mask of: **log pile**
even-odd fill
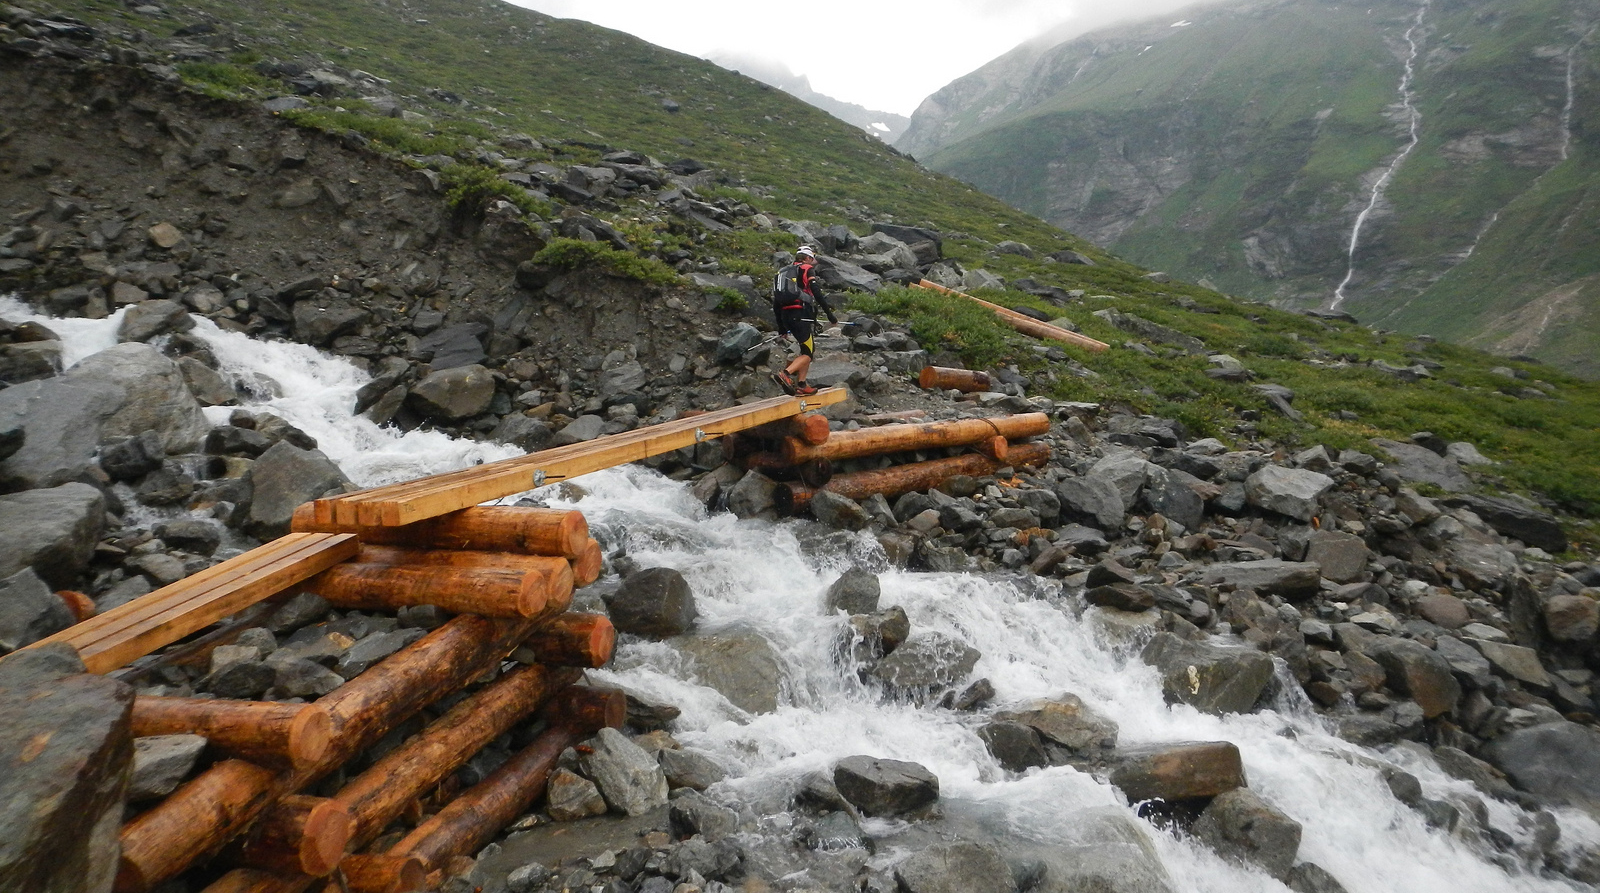
[[[138,696],[132,718],[136,736],[192,733],[205,737],[217,760],[123,825],[117,892],[144,893],[200,866],[212,892],[326,889],[372,893],[421,889],[440,883],[454,862],[475,852],[536,803],[561,752],[604,727],[621,727],[625,705],[621,693],[578,685],[583,669],[601,667],[610,660],[616,632],[604,616],[568,612],[575,589],[599,577],[601,554],[580,512],[478,506],[403,527],[369,527],[318,520],[308,504],[295,516],[295,534],[342,534],[360,541],[349,559],[313,574],[297,585],[340,608],[391,612],[410,605],[433,605],[457,616],[311,703]],[[456,792],[456,771],[491,742],[533,719],[543,719],[543,731],[479,783]],[[382,738],[391,746],[374,761],[368,750]],[[430,719],[397,744],[394,734]],[[426,710],[442,700],[452,705],[434,717]]]
[[[1008,466],[1044,464],[1051,454],[1048,445],[1019,442],[1050,430],[1048,414],[1030,413],[1011,416],[897,424],[829,434],[825,423],[806,423],[807,416],[796,417],[782,426],[767,426],[725,440],[724,449],[730,461],[748,470],[758,470],[781,483],[774,494],[779,511],[786,514],[804,512],[817,492],[824,490],[858,500],[876,494],[889,497],[937,486],[955,475],[983,476]],[[958,450],[957,455],[885,465],[885,458],[939,450]],[[837,471],[858,460],[870,460],[873,467],[847,471]],[[803,431],[795,430],[804,423],[812,426]]]

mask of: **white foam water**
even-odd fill
[[[901,605],[917,631],[936,631],[964,641],[982,653],[973,675],[992,680],[997,708],[1069,692],[1119,724],[1123,744],[1227,739],[1240,748],[1251,789],[1305,826],[1299,857],[1331,872],[1352,893],[1551,893],[1581,889],[1571,882],[1545,877],[1510,853],[1428,826],[1421,815],[1393,798],[1379,768],[1395,764],[1418,776],[1429,798],[1462,801],[1472,788],[1448,776],[1420,749],[1369,750],[1340,740],[1300,701],[1283,700],[1278,710],[1216,717],[1164,702],[1156,673],[1114,642],[1051,581],[1025,576],[913,573],[892,569],[870,535],[823,530],[810,522],[741,521],[729,514],[709,512],[680,484],[639,466],[604,471],[536,494],[551,505],[580,509],[608,549],[621,549],[642,566],[669,566],[683,573],[696,593],[702,631],[750,627],[772,642],[785,680],[777,711],[749,716],[695,678],[691,664],[668,645],[623,637],[612,665],[590,675],[671,702],[683,710],[672,733],[732,769],[727,792],[762,799],[851,754],[920,762],[939,777],[942,799],[1001,817],[1006,834],[1046,844],[1071,838],[1073,812],[1095,806],[1131,811],[1113,787],[1089,774],[1062,766],[1009,774],[996,764],[977,734],[981,716],[887,702],[838,656],[846,618],[823,613],[823,592],[842,571],[857,564],[881,573],[883,606]],[[353,393],[366,379],[353,365],[299,345],[251,341],[201,322],[198,330],[230,374],[272,376],[282,393],[260,404],[315,435],[330,457],[363,482],[434,473],[497,456],[502,448],[415,432],[400,436],[351,415]],[[1260,871],[1227,863],[1200,844],[1152,827],[1148,831],[1176,890],[1198,893],[1283,893],[1285,886]],[[62,324],[0,298],[0,315],[44,321],[73,343],[72,356],[110,341],[111,322]],[[1488,801],[1488,821],[1521,851],[1534,838],[1533,818],[1514,806]],[[1600,825],[1577,812],[1557,812],[1564,848],[1600,847]]]

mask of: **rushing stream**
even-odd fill
[[[996,764],[976,734],[981,716],[886,702],[835,655],[846,618],[822,613],[822,593],[841,572],[855,563],[881,573],[883,604],[903,606],[915,631],[941,631],[982,652],[974,674],[993,681],[996,707],[1069,692],[1120,724],[1122,744],[1215,740],[1233,741],[1242,753],[1251,789],[1305,826],[1299,858],[1325,867],[1353,893],[1489,893],[1579,890],[1577,885],[1533,875],[1513,853],[1534,837],[1531,815],[1486,797],[1490,823],[1514,843],[1499,849],[1434,828],[1392,796],[1376,767],[1393,763],[1418,776],[1428,797],[1461,802],[1474,789],[1442,773],[1421,747],[1371,751],[1334,737],[1303,700],[1285,699],[1275,711],[1218,718],[1164,703],[1156,673],[1115,643],[1058,581],[1032,577],[907,572],[891,569],[871,535],[824,530],[813,523],[744,521],[699,506],[686,486],[638,466],[581,477],[577,486],[540,493],[551,504],[581,509],[607,550],[623,549],[640,567],[667,566],[681,571],[695,590],[702,631],[740,625],[761,631],[781,657],[786,683],[778,711],[750,717],[692,678],[679,654],[665,644],[623,639],[611,668],[590,673],[597,681],[622,684],[682,708],[672,734],[733,770],[725,786],[754,801],[848,755],[863,754],[919,762],[939,776],[942,800],[1001,817],[1006,833],[1045,844],[1072,839],[1072,812],[1091,807],[1128,808],[1114,788],[1065,766],[1009,775]],[[247,379],[270,376],[280,394],[249,408],[274,412],[315,436],[323,450],[361,484],[372,484],[449,470],[509,455],[508,448],[376,428],[348,411],[364,375],[348,363],[299,345],[250,341],[200,320],[195,333],[209,343],[227,373]],[[1203,846],[1153,828],[1149,832],[1177,891],[1284,891],[1284,885],[1259,872],[1225,863]],[[115,320],[67,321],[38,317],[16,302],[0,299],[0,317],[37,319],[63,335],[73,360],[113,343]],[[1563,847],[1600,846],[1600,825],[1575,811],[1558,812]],[[208,409],[220,421],[232,410]]]

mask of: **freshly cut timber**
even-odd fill
[[[549,775],[565,750],[596,729],[583,733],[560,727],[548,730],[479,783],[466,791],[433,816],[423,822],[391,849],[389,853],[418,857],[431,870],[442,868],[452,857],[476,852],[493,839],[500,829],[528,810],[544,792]]]
[[[277,775],[270,770],[242,760],[229,760],[217,763],[179,787],[171,795],[124,826],[120,834],[121,854],[114,889],[119,893],[143,893],[188,868],[198,858],[221,847],[267,807],[276,790]]]
[[[616,630],[609,618],[604,615],[581,613],[562,613],[529,636],[523,645],[533,652],[539,662],[546,665],[597,669],[606,665],[614,653]]]
[[[275,871],[296,872],[315,877],[327,875],[339,866],[347,851],[355,830],[354,820],[347,807],[330,799],[300,795],[290,795],[284,797],[255,824],[247,834],[239,859],[243,865]]]
[[[229,700],[141,696],[135,699],[132,715],[134,737],[176,734],[195,734],[206,738],[210,747],[222,753],[266,764],[302,768],[314,765],[327,754],[333,734],[333,723],[325,708],[314,704],[307,705]]]
[[[928,366],[923,368],[919,374],[919,386],[925,389],[958,390],[964,393],[985,392],[991,389],[992,381],[988,373],[980,371],[945,367]]]
[[[858,501],[876,493],[889,497],[937,486],[955,475],[979,476],[991,473],[1008,465],[1040,465],[1049,459],[1050,448],[1047,444],[1032,443],[1011,446],[1008,458],[1003,462],[978,453],[882,469],[836,475],[823,489]],[[773,494],[779,511],[788,514],[804,511],[818,490],[794,481],[778,485]]]
[[[339,866],[344,881],[343,888],[351,893],[407,893],[427,889],[427,870],[424,860],[414,856],[391,853],[380,854],[358,854],[346,856]]]
[[[590,539],[582,552],[572,559],[572,569],[574,577],[574,585],[580,588],[591,584],[598,580],[603,568],[604,554],[597,540]]]
[[[597,470],[658,455],[845,400],[849,394],[844,388],[830,388],[805,397],[778,397],[651,426],[414,481],[365,490],[314,502],[313,516],[319,524],[399,526],[436,517]]]
[[[594,731],[605,727],[620,728],[626,717],[626,696],[621,690],[579,686],[571,686],[559,693],[542,711],[542,716],[552,725],[582,731]]]
[[[994,418],[976,418],[886,426],[836,433],[823,445],[807,445],[791,438],[783,441],[783,456],[791,466],[815,459],[839,460],[904,451],[992,443],[993,438],[1017,439],[1048,433],[1051,422],[1047,413],[1027,413]]]
[[[1010,309],[940,285],[925,279],[915,284],[920,287],[965,298],[991,310],[1015,330],[1032,337],[1059,341],[1095,352],[1105,351],[1109,347],[1105,343],[1032,318]]]
[[[395,546],[363,545],[355,563],[390,566],[409,565],[444,567],[474,567],[537,572],[545,575],[552,590],[574,586],[571,560],[559,556],[471,550],[443,549],[415,549]]]
[[[570,585],[563,594],[542,571],[414,565],[398,566],[348,563],[336,566],[304,584],[306,589],[317,593],[337,607],[349,609],[392,610],[411,605],[435,605],[447,611],[497,617],[538,617],[552,605],[571,601]]]
[[[793,437],[810,444],[818,444],[826,442],[831,434],[828,419],[819,413],[806,413],[763,425],[744,432],[744,436],[752,436],[763,439],[776,440],[785,437]]]
[[[475,506],[445,515],[400,526],[347,524],[317,518],[316,503],[307,503],[296,509],[291,524],[295,531],[357,534],[362,543],[401,546],[425,549],[453,549],[576,557],[581,553],[590,537],[587,522],[581,512],[531,507],[493,506]]]
[[[354,555],[359,544],[353,536],[315,533],[289,535],[204,570],[41,640],[29,648],[62,641],[76,649],[90,672],[105,673],[185,637],[280,592]]]

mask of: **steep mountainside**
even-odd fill
[[[748,75],[821,109],[886,141],[892,142],[903,134],[909,124],[909,118],[903,115],[883,111],[844,101],[816,91],[807,76],[795,74],[782,64],[750,57],[741,57],[734,55],[720,55],[711,60],[723,67]]]
[[[1045,49],[1023,47],[927,99],[898,145],[926,163],[1142,263],[1288,306],[1337,306],[1372,324],[1466,341],[1503,353],[1531,354],[1591,376],[1600,373],[1600,215],[1592,191],[1600,173],[1600,39],[1600,8],[1572,0],[1387,0],[1357,6],[1300,0],[1255,0],[1176,13],[1146,24],[1105,30]]]

